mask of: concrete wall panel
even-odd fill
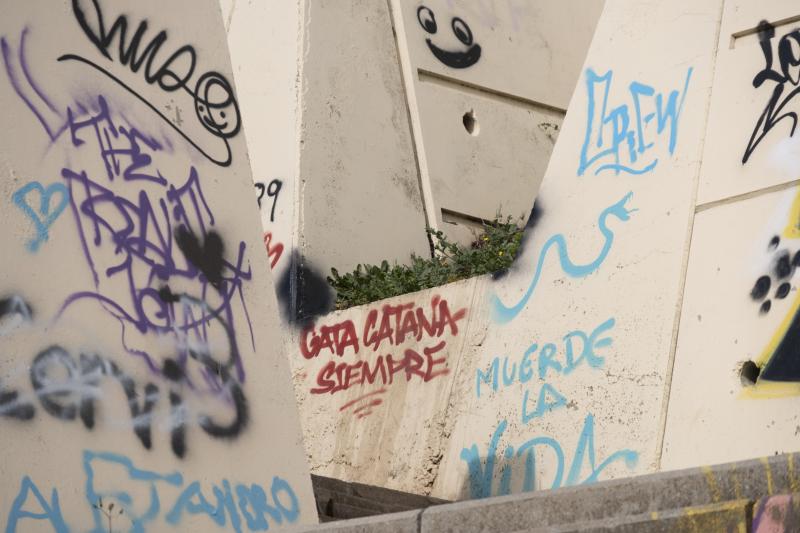
[[[769,454],[795,446],[797,423],[796,411],[799,374],[788,361],[796,360],[794,263],[799,215],[796,183],[798,164],[797,138],[792,136],[792,94],[796,81],[796,69],[789,60],[796,47],[798,9],[789,2],[777,1],[760,3],[726,2],[721,29],[718,62],[703,160],[703,171],[685,286],[663,454],[663,467],[670,468]]]
[[[402,79],[388,7],[385,2],[366,0],[348,2],[332,1],[308,1],[305,8],[302,92],[310,97],[303,99],[300,157],[300,185],[302,192],[300,239],[302,251],[324,279],[331,267],[350,269],[360,262],[380,263],[382,259],[406,261],[411,252],[421,255],[429,253],[425,219]]]
[[[401,2],[411,61],[415,68],[438,75],[459,80],[562,110],[566,109],[603,7],[603,0],[564,3],[553,0],[522,1],[512,0],[487,1],[427,0],[423,2]]]
[[[512,274],[489,286],[485,304],[493,314],[467,396],[461,399],[470,415],[455,428],[443,460],[441,486],[449,498],[456,487],[472,497],[571,485],[655,470],[658,457],[665,384],[684,247],[705,124],[720,3],[705,3],[698,13],[696,3],[678,2],[646,7],[657,10],[643,17],[644,5],[608,1],[538,196],[543,211]],[[632,155],[613,140],[633,131],[636,121],[670,99],[675,100],[674,121],[664,130],[641,118],[643,150]],[[669,49],[669,61],[652,62],[677,28],[698,38],[684,41]],[[617,138],[610,133],[611,123],[624,113],[631,118],[626,132],[620,121]],[[690,23],[676,15],[691,8],[694,14]],[[630,29],[623,39],[615,38],[620,27]],[[628,53],[635,41],[637,53]]]
[[[705,204],[794,180],[798,177],[800,149],[797,136],[793,136],[794,90],[797,77],[796,67],[782,67],[790,57],[792,44],[796,35],[798,10],[796,5],[786,1],[771,1],[754,4],[749,2],[727,2],[720,32],[718,57],[706,143],[707,147],[697,204]],[[769,25],[759,31],[760,21],[768,21]]]
[[[229,48],[243,117],[244,133],[247,141],[255,188],[254,195],[260,209],[264,244],[275,279],[281,279],[290,267],[292,250],[296,248],[298,191],[296,187],[299,149],[298,118],[298,78],[300,66],[298,51],[300,45],[300,5],[298,1],[276,2],[234,2],[226,6],[226,0],[222,0],[223,16],[227,24]]]
[[[416,395],[387,406],[387,420],[365,421],[377,425],[375,435],[396,435],[387,430],[410,422],[409,413],[420,413],[404,437],[420,448],[420,427],[428,428],[433,413],[447,413],[438,448],[431,446],[430,475],[421,477],[382,465],[379,476],[394,487],[450,499],[485,496],[579,484],[656,470],[659,458],[672,335],[695,193],[707,115],[721,2],[698,5],[687,0],[648,6],[619,1],[607,4],[537,199],[542,215],[526,238],[524,251],[509,274],[496,280],[484,276],[476,283],[467,343],[454,356],[457,364],[446,394],[429,383],[432,393],[419,408]],[[313,464],[320,473],[378,483],[361,465],[371,461],[398,465],[398,445],[389,453],[367,430],[354,430],[344,411],[319,406],[319,400],[306,393],[302,410],[307,434],[313,432],[315,443],[310,455],[326,462]],[[427,92],[425,80],[415,83],[420,109],[454,110],[466,104],[466,98],[456,91],[446,97],[440,83]],[[318,369],[294,355],[296,378],[312,380]],[[443,287],[449,301],[463,301],[468,284]],[[666,53],[663,43],[679,32],[694,38],[679,40]],[[412,296],[417,305],[426,305],[432,291]],[[432,170],[436,155],[426,138],[425,151]],[[498,103],[488,121],[503,119]],[[451,117],[447,126],[454,134],[461,125]],[[318,432],[320,417],[327,421],[322,433]],[[617,34],[620,27],[629,28],[623,39]],[[429,402],[440,402],[429,412]],[[690,10],[691,18],[679,16]]]
[[[472,301],[477,279],[472,279],[431,290],[402,296],[328,315],[299,334],[293,363],[296,389],[312,468],[317,474],[417,493],[427,493],[436,479],[444,445],[456,419],[450,412],[458,407],[451,404],[451,394],[461,374],[461,366],[468,364],[474,324],[481,324],[481,318],[474,315]]]
[[[800,210],[799,189],[795,187],[701,212],[696,217],[684,298],[664,447],[663,468],[674,468],[767,455],[795,448],[800,420],[797,413],[798,382],[787,378],[787,362],[796,359],[796,346],[792,332],[795,327],[797,309],[796,268],[791,261],[798,248],[797,219]],[[742,369],[749,362],[762,368],[757,384],[748,383],[759,377],[753,366],[742,375]]]
[[[418,84],[417,92],[420,117],[433,193],[438,203],[439,209],[486,220],[493,220],[497,214],[528,217],[533,199],[546,169],[549,154],[556,140],[563,117],[559,112],[477,91],[468,91],[458,86],[429,77]],[[499,191],[513,191],[513,194],[498,194]]]
[[[281,350],[277,308],[260,231],[250,172],[219,6],[217,1],[149,2],[75,2],[4,2],[0,24],[0,101],[6,117],[0,139],[1,243],[4,253],[0,269],[0,447],[0,526],[6,531],[80,531],[261,530],[317,521],[286,360]]]
[[[392,1],[412,112],[429,223],[445,231],[451,239],[468,245],[472,240],[475,222],[493,218],[501,208],[504,214],[529,214],[561,123],[602,8],[603,1],[568,4],[545,1],[460,2],[437,0],[430,2],[402,2]],[[466,134],[462,121],[465,117],[478,124]]]

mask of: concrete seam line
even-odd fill
[[[759,197],[770,193],[777,192],[793,188],[800,184],[800,179],[793,180],[750,191],[740,194],[712,201],[696,206],[695,212],[699,213],[713,208]]]
[[[427,225],[434,230],[439,230],[438,215],[432,189],[426,155],[414,79],[416,73],[410,57],[401,6],[399,0],[386,0],[394,33],[402,82],[406,99],[406,106],[410,124],[412,143],[418,173],[420,192]],[[428,236],[433,258],[434,252],[432,238]]]
[[[714,85],[719,49],[719,44],[724,14],[725,0],[721,0],[717,29],[715,37],[716,41],[713,51],[713,63],[710,82],[705,108],[705,120],[703,126],[702,144],[699,149],[700,161],[696,169],[690,205],[694,207],[690,210],[683,250],[683,254],[673,324],[673,329],[670,341],[669,352],[662,397],[659,430],[657,434],[655,465],[656,471],[660,471],[666,434],[672,383],[683,306],[686,281],[690,257],[695,217],[697,212],[696,207],[700,181],[703,167],[703,158]]]
[[[456,90],[462,93],[480,96],[487,99],[504,104],[539,111],[548,111],[560,114],[563,118],[566,113],[566,109],[551,105],[528,98],[497,90],[474,83],[450,77],[437,73],[419,68],[418,75],[419,82],[427,83],[451,90]]]

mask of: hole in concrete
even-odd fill
[[[469,134],[473,136],[477,136],[479,132],[479,126],[477,121],[473,109],[464,114],[462,120],[464,127]]]
[[[740,372],[740,379],[743,386],[753,386],[755,385],[760,374],[760,368],[752,361],[748,360],[742,364]]]

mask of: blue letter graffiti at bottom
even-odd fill
[[[531,491],[535,490],[535,450],[537,446],[548,446],[555,453],[557,460],[556,473],[551,488],[593,483],[606,468],[616,461],[623,460],[628,469],[634,469],[638,461],[638,453],[628,449],[617,451],[597,465],[594,441],[594,418],[591,413],[585,417],[583,429],[580,435],[566,481],[562,485],[565,463],[565,457],[561,445],[552,437],[536,437],[518,447],[515,457],[525,456],[525,475],[523,481],[523,491]],[[470,498],[482,498],[492,496],[492,483],[495,468],[498,443],[507,426],[507,420],[502,420],[491,438],[484,468],[481,464],[481,460],[477,445],[462,449],[460,457],[466,462],[469,470]],[[503,468],[498,495],[509,494],[511,489],[511,477],[510,465],[506,464]],[[582,468],[587,456],[591,473],[584,481],[579,480]],[[514,448],[509,445],[504,454],[506,461],[514,457]]]

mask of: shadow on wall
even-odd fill
[[[504,278],[508,272],[517,268],[519,258],[524,255],[526,247],[533,235],[533,230],[545,212],[541,206],[541,201],[538,197],[534,200],[534,204],[525,226],[524,233],[512,265],[507,269],[502,270],[492,273],[492,280],[498,280]]]
[[[277,293],[283,319],[294,326],[301,328],[311,324],[316,318],[333,310],[334,304],[334,292],[327,282],[326,277],[313,268],[300,252],[293,250],[290,259],[290,263],[281,275],[277,285]]]
[[[528,457],[515,454],[508,455],[499,452],[496,456],[489,457],[482,455],[471,454],[467,457],[462,457],[460,466],[466,469],[468,475],[465,476],[457,496],[458,501],[537,491],[550,486],[542,486],[542,481],[531,471],[526,471],[526,461],[529,461]],[[533,465],[535,467],[535,459]]]

